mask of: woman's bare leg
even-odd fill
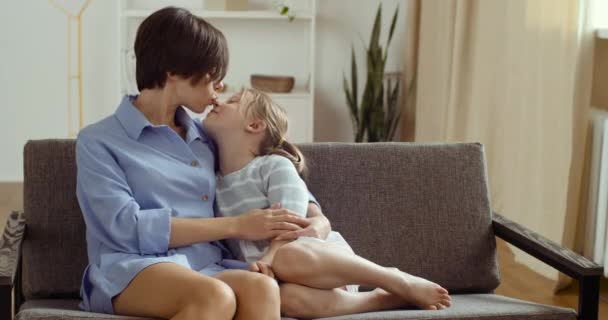
[[[251,319],[270,320],[280,320],[280,299],[279,286],[275,280],[263,274],[239,270],[230,270],[217,274],[215,277],[230,286],[236,295],[237,305],[235,320],[247,320]]]
[[[300,242],[296,241],[285,245],[278,249],[271,264],[276,277],[285,282],[299,284],[320,289],[331,289],[341,287],[348,284],[357,284],[382,288],[403,298],[406,303],[415,305],[423,309],[442,309],[451,305],[451,298],[446,290],[433,282],[402,272],[395,268],[388,268],[380,266],[359,256],[346,252],[338,246],[328,243],[318,242]]]
[[[209,277],[174,263],[159,263],[150,266],[141,271],[122,292],[113,299],[114,314],[148,317],[164,318],[174,320],[215,319],[226,320],[233,319],[236,312],[236,299],[233,290],[225,283],[217,279]]]
[[[281,291],[281,311],[284,316],[296,318],[320,318],[359,313],[395,309],[404,306],[403,298],[387,292],[382,289],[377,289],[373,291],[355,293],[346,291],[342,289],[318,289],[291,283],[284,283],[280,285]]]

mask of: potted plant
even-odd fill
[[[284,0],[280,0],[282,1],[276,1],[274,2],[274,6],[277,10],[282,16],[286,16],[291,23],[295,18],[295,12],[291,9],[291,5],[290,1]]]
[[[351,68],[351,78],[350,85],[345,74],[343,78],[343,86],[353,125],[354,134],[356,142],[368,142],[391,141],[394,136],[405,104],[399,105],[400,78],[395,80],[385,79],[385,68],[389,47],[395,28],[399,7],[395,11],[392,19],[385,50],[380,44],[380,32],[382,4],[380,4],[377,11],[369,45],[366,49],[367,75],[363,92],[359,101],[358,92],[357,64],[353,45],[351,52],[352,59]],[[413,89],[410,83],[407,94]]]

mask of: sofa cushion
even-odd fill
[[[455,319],[478,320],[573,320],[577,320],[576,312],[572,309],[537,304],[492,294],[473,294],[469,295],[453,295],[453,306],[447,309],[436,311],[408,310],[399,310],[369,313],[326,318],[322,320],[399,320],[414,319],[418,320],[433,319]]]
[[[27,300],[21,307],[14,320],[101,320],[125,320],[152,319],[150,318],[121,316],[97,313],[93,313],[81,311],[78,306],[81,300],[71,299],[43,299],[39,300]]]
[[[15,320],[96,320],[150,320],[154,318],[148,318],[124,316],[113,315],[98,313],[93,313],[81,311],[78,307],[80,300],[70,299],[42,299],[40,300],[34,300],[26,301],[21,307],[19,312],[15,318]],[[282,318],[282,320],[297,320],[292,318]]]
[[[327,318],[324,320],[382,320],[413,319],[465,319],[469,320],[480,319],[520,320],[527,319],[576,320],[576,313],[571,309],[540,305],[491,294],[477,294],[473,295],[453,295],[453,307],[438,311],[401,310],[378,312]],[[82,312],[77,309],[79,300],[32,300],[26,302],[21,308],[15,320],[123,320],[150,319]],[[287,320],[292,318],[282,318]]]
[[[324,213],[330,220],[333,228],[341,233],[357,253],[384,266],[392,266],[426,278],[438,283],[454,293],[489,293],[499,285],[499,275],[496,257],[496,244],[493,232],[483,147],[477,143],[446,143],[436,144],[402,143],[347,144],[341,143],[316,143],[300,145],[308,163],[310,172],[307,182],[310,189],[320,202]]]

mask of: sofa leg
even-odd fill
[[[597,320],[598,318],[600,279],[600,276],[587,276],[579,279],[579,301],[578,316],[579,320]]]
[[[13,308],[12,301],[12,290],[11,286],[7,285],[0,285],[0,319],[12,319]]]

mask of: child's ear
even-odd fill
[[[261,120],[256,120],[249,122],[247,126],[246,127],[246,131],[250,133],[258,133],[263,132],[266,130],[267,126],[265,122]]]

